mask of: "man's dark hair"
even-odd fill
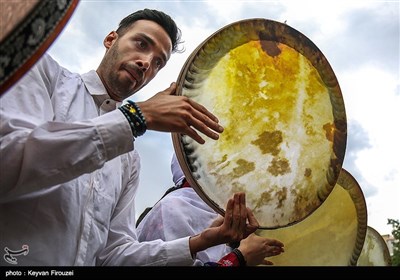
[[[144,10],[139,10],[127,16],[123,19],[121,21],[116,32],[120,35],[123,35],[131,25],[135,22],[139,20],[149,20],[153,21],[162,26],[169,36],[171,40],[172,44],[172,52],[180,52],[183,50],[178,49],[179,44],[181,44],[181,30],[177,26],[174,20],[168,15],[163,12],[157,10],[147,9],[142,9]]]

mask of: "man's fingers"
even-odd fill
[[[234,205],[234,201],[232,198],[228,200],[226,209],[224,219],[224,224],[225,224],[229,227],[231,226],[232,222],[233,209]]]
[[[284,247],[284,244],[283,243],[279,241],[274,239],[270,239],[268,243],[269,246],[271,246]]]
[[[198,111],[201,115],[205,115],[206,116],[214,122],[217,123],[219,122],[219,119],[202,105],[198,103],[191,99],[188,100],[188,101],[194,109]],[[201,120],[204,121],[204,119]]]
[[[239,193],[239,197],[240,205],[239,209],[240,211],[240,221],[239,228],[240,232],[244,235],[246,234],[246,228],[247,212],[245,196],[245,193],[243,192],[241,193]]]
[[[265,259],[264,259],[262,264],[267,265],[273,265],[273,262],[269,261]]]
[[[239,230],[241,218],[240,220],[240,195],[239,193],[235,193],[233,197],[234,204],[233,206],[232,217],[232,221],[230,226],[235,230]]]
[[[206,134],[207,136],[207,130],[214,131],[220,133],[222,133],[224,129],[223,128],[219,123],[219,119],[202,105],[190,99],[187,100],[194,110],[193,111],[192,127],[193,126],[200,131]]]
[[[258,228],[259,226],[259,224],[251,209],[247,207],[246,210],[247,208],[247,217],[249,224],[251,227],[255,227]]]
[[[162,93],[168,95],[176,95],[176,83],[174,82],[173,81],[170,85],[170,87],[164,90]]]
[[[205,142],[205,140],[198,134],[196,130],[195,130],[189,126],[184,134],[185,134],[190,137],[194,140],[200,144],[204,144]]]
[[[193,112],[193,114],[190,120],[188,120],[188,125],[192,127],[201,132],[210,138],[214,140],[218,140],[219,138],[219,133],[222,133],[224,129],[223,128],[222,126],[218,124],[218,123],[207,116],[199,112]]]
[[[217,227],[223,224],[224,220],[224,217],[220,215],[218,215],[216,219],[214,219],[212,223],[211,223],[209,227],[211,228],[212,227]]]

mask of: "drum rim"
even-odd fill
[[[365,240],[363,246],[365,245],[365,242],[369,232],[378,240],[379,246],[382,250],[383,257],[385,262],[387,266],[391,266],[391,258],[389,249],[387,245],[387,244],[382,236],[377,230],[370,226],[367,226],[367,228]],[[362,251],[361,249],[360,256],[361,256]],[[357,264],[358,266],[358,261]]]
[[[336,191],[340,190],[341,193],[345,193],[348,195],[345,199],[345,203],[351,203],[354,208],[354,212],[357,223],[354,236],[355,238],[353,247],[350,254],[350,250],[349,252],[348,259],[342,259],[346,261],[348,266],[356,266],[366,238],[367,230],[367,207],[365,197],[361,187],[355,178],[347,170],[342,169],[335,187]],[[279,239],[279,233],[284,236],[288,233],[291,235],[290,241],[296,240],[297,232],[302,228],[309,226],[313,222],[318,224],[319,219],[321,219],[321,214],[329,216],[338,214],[341,208],[336,207],[343,204],[343,195],[336,196],[340,193],[333,193],[326,202],[323,203],[321,208],[320,208],[307,218],[299,222],[298,224],[305,223],[300,228],[296,228],[297,224],[291,226],[284,228],[268,230],[257,230],[257,234],[265,237],[272,236],[275,238]],[[322,254],[332,254],[332,251],[328,249],[320,252]],[[332,226],[336,225],[332,222],[338,219],[334,219],[327,217],[326,221],[331,221]],[[333,229],[330,227],[326,227],[327,231],[329,232]],[[319,212],[317,218],[314,216],[319,210],[324,212]],[[332,255],[335,261],[337,259],[337,255]],[[305,242],[303,240],[298,239],[298,242]],[[300,265],[295,263],[294,264],[290,263],[289,265]],[[307,252],[305,252],[304,257],[307,257]],[[282,242],[289,241],[284,239],[283,238]],[[333,246],[340,246],[340,244],[336,244]],[[339,215],[347,214],[342,212]],[[339,232],[341,228],[335,230]],[[318,244],[313,244],[314,246],[318,246]],[[316,265],[325,265],[323,263]],[[329,211],[333,209],[335,211]],[[272,261],[276,261],[273,258]]]
[[[350,172],[343,168],[342,169],[338,179],[337,184],[347,191],[355,205],[358,225],[357,228],[357,235],[355,244],[353,249],[353,253],[348,265],[354,266],[356,265],[364,244],[367,232],[367,209],[365,197],[361,187],[357,181]]]
[[[79,0],[64,1],[62,6],[51,0],[44,0],[38,2],[31,10],[22,21],[17,24],[0,43],[0,50],[3,62],[0,66],[0,73],[4,73],[0,77],[0,97],[24,75],[42,56],[56,39],[68,22],[78,4]],[[43,35],[37,30],[44,28]],[[36,30],[38,34],[34,34],[31,30]],[[56,14],[60,16],[54,20]],[[33,39],[34,36],[40,36]],[[25,51],[21,52],[22,48]]]

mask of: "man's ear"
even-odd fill
[[[111,31],[105,38],[103,42],[103,45],[108,49],[110,48],[117,39],[118,38],[118,34],[114,31]]]

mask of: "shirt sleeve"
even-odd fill
[[[138,235],[140,241],[147,241],[159,239],[166,240],[173,240],[198,234],[208,227],[214,221],[218,214],[205,204],[192,188],[184,187],[173,191],[164,197],[157,203],[154,206],[139,224],[137,229]],[[221,244],[196,253],[194,265],[198,266],[210,261],[215,262],[225,255],[229,249],[223,244]]]
[[[85,173],[91,172],[103,166],[105,162],[121,154],[133,150],[133,143],[129,125],[120,111],[115,110],[99,117],[97,113],[85,121],[55,121],[54,102],[52,95],[63,73],[63,69],[53,60],[49,56],[45,56],[12,88],[0,98],[0,168],[1,172],[0,181],[0,201],[5,202],[25,194],[69,181]],[[85,89],[76,88],[84,94],[88,94]],[[85,110],[84,104],[81,110]],[[80,87],[84,87],[83,83]]]
[[[118,202],[114,211],[108,236],[107,244],[100,254],[97,260],[97,264],[100,265],[149,266],[190,266],[195,262],[190,253],[189,242],[189,236],[169,241],[164,241],[160,239],[149,241],[138,241],[135,225],[134,200],[134,191],[137,187],[138,181],[137,172],[131,179]]]

